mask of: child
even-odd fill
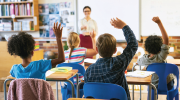
[[[81,47],[79,47],[80,41],[79,35],[77,33],[73,32],[69,33],[67,40],[67,44],[69,48],[69,50],[65,51],[65,56],[66,62],[71,63],[77,63],[83,66],[84,66],[84,59],[87,57],[91,57],[97,54],[96,49],[95,51],[96,46],[95,48],[96,39],[95,41],[96,33],[94,31],[90,33],[90,34],[92,41],[93,45],[93,49],[89,49]]]
[[[51,66],[56,66],[56,65],[65,61],[64,52],[61,39],[62,37],[62,32],[63,28],[60,29],[61,25],[60,23],[58,27],[58,23],[54,24],[54,25],[53,29],[56,36],[57,43],[58,47],[58,58],[56,59],[50,60],[46,60],[32,61],[31,59],[33,55],[34,52],[33,51],[35,46],[35,42],[32,36],[24,32],[21,32],[17,35],[12,35],[12,36],[8,42],[8,50],[9,54],[14,55],[20,56],[22,58],[22,62],[21,64],[17,64],[13,65],[13,66],[10,72],[11,76],[17,78],[31,78],[46,79],[45,73],[53,67]]]
[[[112,83],[117,84],[123,87],[125,90],[127,94],[128,100],[130,100],[130,95],[127,82],[124,73],[127,67],[131,61],[137,50],[138,46],[138,44],[135,36],[133,32],[127,24],[121,20],[117,18],[118,19],[111,19],[111,25],[118,29],[122,29],[124,33],[125,38],[127,42],[127,47],[126,47],[121,55],[114,57],[111,56],[115,53],[116,53],[117,48],[116,47],[116,39],[110,34],[103,34],[98,37],[96,44],[97,48],[96,49],[99,54],[102,58],[99,58],[94,64],[90,65],[86,71],[85,76],[85,83],[90,82],[95,82]]]
[[[143,70],[146,70],[147,66],[153,63],[164,63],[166,59],[168,54],[169,54],[169,38],[165,29],[160,19],[158,18],[160,17],[153,17],[152,21],[153,20],[156,24],[157,23],[161,31],[163,39],[162,38],[155,35],[154,36],[150,36],[146,39],[145,44],[145,50],[150,54],[146,54],[136,62],[139,64],[137,65],[146,66]],[[174,85],[174,76],[175,75],[171,74],[167,77],[167,84],[168,90],[172,89]],[[153,74],[152,77],[152,83],[157,87],[158,87],[158,83],[159,79],[157,74]]]

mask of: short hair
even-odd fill
[[[156,35],[152,35],[148,37],[145,42],[145,49],[148,53],[153,54],[157,54],[161,51],[161,47],[163,43],[163,42],[162,38]]]
[[[87,6],[86,5],[83,9],[83,13],[85,9],[88,8],[89,8],[91,12],[91,7]]]
[[[27,58],[32,54],[30,53],[34,50],[35,42],[32,36],[33,35],[28,34],[25,32],[19,32],[18,35],[12,35],[9,41],[8,42],[8,51],[10,55],[15,55],[19,56],[23,59]]]
[[[97,40],[96,45],[97,46],[99,55],[104,58],[107,57],[112,57],[112,56],[116,49],[116,41],[115,37],[110,34],[106,33],[101,35],[100,35]]]

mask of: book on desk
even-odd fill
[[[149,76],[153,74],[154,73],[156,72],[148,71],[135,71],[133,72],[129,72],[125,75],[131,77],[135,77],[144,78]]]

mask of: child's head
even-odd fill
[[[70,49],[69,59],[71,56],[72,52],[74,48],[78,47],[80,43],[80,39],[78,34],[74,32],[70,32],[72,33],[69,33],[67,40],[67,44],[68,46],[71,50]]]
[[[150,54],[157,54],[161,51],[161,47],[163,43],[163,42],[162,38],[156,35],[152,35],[154,36],[150,36],[146,39],[145,44],[145,50]]]
[[[24,32],[21,32],[17,35],[12,35],[9,41],[8,42],[8,50],[9,54],[13,55],[17,55],[21,57],[23,59],[25,59],[32,56],[35,44],[35,42],[32,36]]]
[[[110,34],[105,33],[105,34],[100,35],[97,40],[96,44],[97,50],[100,56],[104,58],[107,57],[112,57],[112,56],[116,51],[116,41],[115,37]]]

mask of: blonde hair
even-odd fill
[[[97,40],[96,43],[96,47],[97,45],[99,55],[104,58],[105,57],[112,57],[112,56],[116,49],[116,41],[115,37],[110,34],[106,33],[101,35],[100,35]]]
[[[78,47],[80,43],[80,39],[78,34],[74,32],[70,32],[72,33],[69,33],[67,40],[68,46],[70,48],[69,59],[72,58],[71,57],[71,55],[75,47]],[[69,62],[69,61],[68,59],[68,64]]]

